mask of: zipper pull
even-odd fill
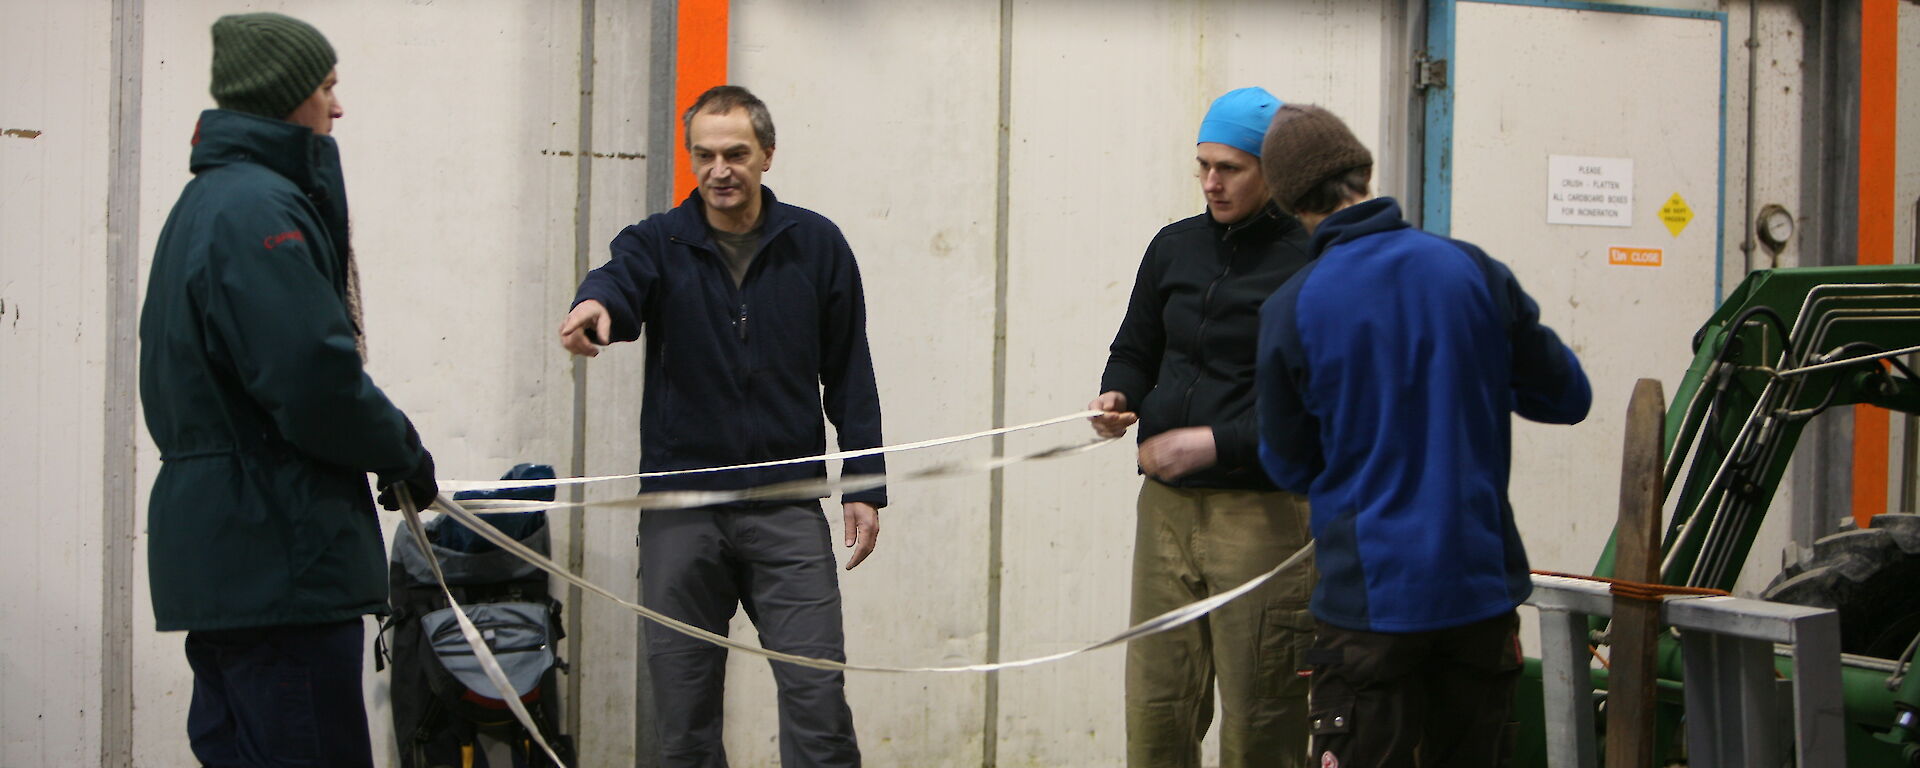
[[[746,341],[748,337],[746,306],[744,303],[740,307],[739,316],[736,322],[736,327],[737,333],[741,341]]]

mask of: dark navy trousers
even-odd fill
[[[761,645],[770,650],[841,661],[845,658],[840,594],[829,529],[819,502],[773,507],[732,507],[647,511],[641,521],[641,578],[645,605],[702,628],[725,636],[737,606],[743,607],[757,628]],[[668,768],[724,768],[727,764],[721,737],[726,650],[650,623],[646,627],[662,764]],[[781,762],[783,768],[855,767],[861,764],[851,714],[844,694],[844,674],[772,662],[777,689]]]
[[[336,623],[188,632],[185,651],[194,674],[194,687],[188,715],[188,731],[194,756],[207,768],[271,768],[312,766],[370,768],[374,764],[362,691],[363,623],[357,618]]]

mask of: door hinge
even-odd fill
[[[1436,59],[1430,58],[1424,53],[1420,53],[1415,59],[1414,82],[1415,87],[1420,90],[1433,89],[1446,89],[1448,82],[1448,61],[1444,59]]]

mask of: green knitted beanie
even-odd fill
[[[263,12],[222,16],[213,24],[212,93],[218,107],[283,120],[314,93],[338,61],[335,52],[323,35],[308,23],[280,14]]]

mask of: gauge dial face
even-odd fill
[[[1763,244],[1776,253],[1785,247],[1792,239],[1795,227],[1794,218],[1787,210],[1776,204],[1770,204],[1760,211],[1756,234]]]
[[[1783,243],[1792,237],[1794,225],[1792,217],[1783,210],[1776,210],[1762,223],[1769,238],[1777,242]]]

